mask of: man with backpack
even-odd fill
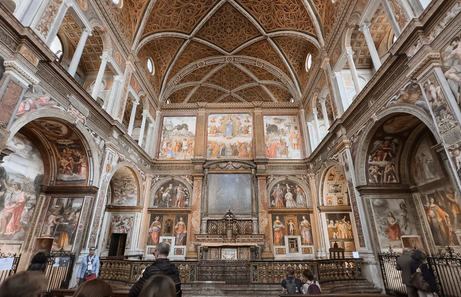
[[[305,283],[302,287],[302,290],[301,288],[302,293],[307,295],[310,294],[321,294],[320,284],[315,280],[313,275],[311,271],[309,270],[303,270],[303,275]]]
[[[301,290],[302,284],[301,280],[294,277],[294,272],[295,274],[293,267],[288,267],[286,270],[286,279],[285,279],[281,282],[282,290],[282,294],[301,294]]]

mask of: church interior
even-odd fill
[[[461,296],[461,285],[443,279],[443,268],[461,274],[461,32],[461,0],[194,0],[0,0],[0,257],[15,257],[14,271],[25,270],[34,254],[41,251],[64,261],[48,270],[59,281],[50,281],[49,288],[75,287],[77,267],[93,246],[101,259],[100,278],[127,283],[135,282],[144,268],[155,259],[152,252],[160,241],[171,244],[169,259],[177,264],[183,284],[220,279],[232,272],[234,284],[280,284],[287,266],[311,270],[320,281],[352,280],[386,293],[405,291],[391,261],[406,248],[423,250],[438,270],[442,296]],[[447,255],[457,263],[448,267],[436,262]]]

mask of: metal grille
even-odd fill
[[[17,269],[18,264],[21,256],[20,254],[16,256],[16,254],[4,254],[0,253],[0,259],[2,259],[9,258],[9,259],[13,258],[13,262],[12,266],[10,270],[4,270],[0,271],[0,284],[7,278],[11,275],[15,274]]]
[[[461,296],[461,255],[454,253],[452,248],[448,247],[443,253],[438,256],[428,257],[427,260],[429,268],[432,270],[439,288],[439,296],[446,297],[457,296]],[[385,287],[387,295],[406,295],[406,286],[402,284],[401,272],[395,269],[397,257],[401,254],[393,253],[391,249],[389,253],[379,253],[379,259]]]
[[[47,260],[47,266],[45,272],[48,282],[46,291],[48,292],[52,290],[59,289],[66,289],[68,288],[73,266],[75,261],[75,255],[72,253],[62,252],[58,252],[50,255]]]

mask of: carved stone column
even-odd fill
[[[305,112],[304,108],[299,110],[300,114],[300,119],[302,127],[303,133],[302,137],[303,137],[304,144],[305,148],[305,155],[307,158],[311,154],[313,149],[310,144],[309,139],[311,137],[310,132],[308,129]]]
[[[137,108],[139,104],[137,101],[133,101],[132,103],[133,103],[132,111],[130,117],[128,129],[128,135],[131,136],[132,136],[133,129],[135,120],[135,116],[136,114]]]
[[[327,112],[325,98],[323,98],[319,100],[321,104],[322,111],[324,118],[324,122],[326,130],[328,130],[330,126],[329,120],[328,118],[328,114]]]
[[[70,65],[68,71],[71,76],[74,76],[81,58],[85,45],[87,39],[91,34],[87,28],[86,28],[82,30],[82,34],[78,44],[75,51]]]
[[[107,52],[103,52],[103,54],[101,57],[101,63],[94,86],[92,94],[92,96],[96,101],[97,99],[99,94],[102,81],[104,75],[108,60],[108,54]]]
[[[354,85],[355,90],[357,95],[360,93],[361,89],[357,72],[353,58],[354,52],[352,49],[353,48],[348,47],[346,50],[348,63],[351,73],[352,78]]]
[[[313,113],[315,126],[317,133],[317,139],[318,143],[320,143],[322,139],[321,135],[320,134],[320,127],[318,119],[318,112],[316,108],[314,106],[313,111]]]
[[[140,230],[140,239],[138,240],[138,244],[137,248],[140,249],[146,247],[147,243],[149,224],[150,220],[150,216],[148,213],[149,202],[150,196],[150,192],[152,180],[152,175],[148,174],[146,174],[146,180],[143,193],[144,193],[144,199],[140,201],[144,201],[143,205]]]
[[[362,23],[359,30],[363,33],[370,53],[373,63],[376,72],[381,66],[381,62],[371,34],[369,29],[370,23]]]
[[[142,147],[143,147],[143,143],[145,131],[147,116],[146,111],[143,111],[143,115],[142,120],[140,131],[138,142],[139,146]]]

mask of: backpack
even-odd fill
[[[290,281],[287,277],[286,282],[286,293],[289,294],[293,294],[297,293],[297,287],[295,279],[296,278],[292,278]]]
[[[320,289],[316,282],[313,283],[308,286],[308,294],[321,294],[321,290]]]

